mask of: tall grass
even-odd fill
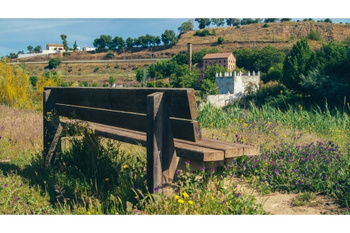
[[[315,106],[311,111],[304,110],[302,106],[295,107],[289,106],[285,111],[268,105],[264,105],[259,108],[252,103],[248,109],[243,109],[236,105],[232,105],[224,109],[217,108],[209,104],[200,108],[199,115],[199,120],[202,126],[206,128],[235,129],[240,125],[242,125],[246,128],[255,129],[261,131],[261,127],[267,129],[269,134],[277,134],[273,129],[282,128],[287,132],[298,130],[298,134],[314,134],[321,138],[327,138],[327,140],[333,141],[342,148],[345,148],[350,138],[350,119],[347,113],[336,109],[335,109],[332,114],[327,105],[323,112],[319,106]],[[283,139],[283,132],[279,131],[280,138]]]

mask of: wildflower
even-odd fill
[[[6,189],[7,185],[7,184],[5,184],[4,186]]]
[[[182,172],[179,170],[177,170],[176,173],[178,175]]]
[[[109,178],[105,178],[105,181],[109,181]]]
[[[193,205],[193,201],[189,200],[188,203],[188,204]]]
[[[183,192],[183,196],[186,198],[190,197],[189,196],[186,192]]]
[[[177,202],[181,204],[184,203],[184,200],[180,199],[179,198]]]
[[[222,204],[225,204],[227,202],[224,200],[223,199]]]
[[[190,160],[188,160],[187,159],[186,164],[190,164]]]
[[[175,195],[175,199],[178,199],[176,200],[180,199],[180,196],[179,195]]]
[[[154,191],[158,191],[158,187],[156,187],[155,186]]]
[[[211,200],[214,200],[214,197],[212,195]]]
[[[87,215],[91,215],[91,212],[89,211],[88,210]]]
[[[124,169],[128,168],[128,165],[126,164],[124,165],[123,166]]]
[[[178,189],[174,192],[179,193],[180,193],[180,189]]]
[[[204,166],[200,169],[203,171],[205,171],[205,166]]]
[[[240,197],[241,195],[240,191],[238,194],[237,192],[237,197]]]

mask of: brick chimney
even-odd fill
[[[188,65],[190,70],[191,70],[192,62],[192,44],[190,43],[188,43]]]

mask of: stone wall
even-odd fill
[[[256,91],[259,87],[260,77],[260,72],[256,73],[254,71],[251,73],[249,72],[245,74],[241,72],[232,72],[234,73],[229,72],[216,74],[216,83],[219,89],[219,95],[210,95],[207,97],[207,101],[217,106],[221,107],[234,102],[236,100],[242,98],[246,94],[248,90],[252,91]]]

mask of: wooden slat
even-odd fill
[[[193,89],[179,88],[90,88],[68,87],[48,87],[44,90],[50,90],[56,101],[58,103],[91,107],[98,108],[103,108],[122,111],[141,113],[146,114],[147,112],[147,95],[157,92],[163,92],[165,95],[165,99],[169,109],[169,113],[170,117],[181,118],[193,120],[198,117],[194,91]]]
[[[61,116],[97,123],[139,131],[146,132],[147,120],[147,116],[144,114],[133,113],[113,110],[94,108],[57,103],[56,106],[57,113]],[[192,141],[197,141],[201,139],[200,126],[198,121],[194,121],[183,119],[174,118],[170,118],[173,136],[180,139]]]
[[[241,148],[243,149],[243,151],[242,155],[259,155],[261,154],[259,146],[243,144],[236,143],[230,142],[226,142],[218,140],[212,139],[204,139],[204,141],[220,145],[226,145],[234,147]],[[230,158],[230,156],[229,156],[226,158]]]
[[[213,161],[219,161],[224,160],[224,150],[207,148],[202,146],[196,146],[196,144],[191,145],[187,143],[183,143],[183,141],[178,139],[174,139],[177,156],[182,157],[186,159],[190,159],[208,162]],[[94,129],[96,134],[97,135],[108,138],[136,145],[147,146],[146,139],[146,133],[129,130],[122,128],[115,127],[94,123],[90,127]],[[67,120],[60,120],[64,124],[72,124],[73,121]]]

